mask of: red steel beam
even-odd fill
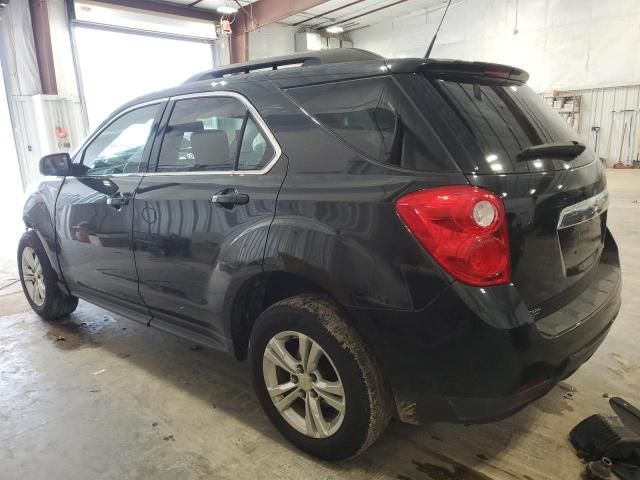
[[[57,84],[54,65],[49,21],[47,0],[30,0],[29,4],[36,57],[43,94],[53,95],[57,95]]]
[[[243,7],[237,12],[235,21],[232,26],[234,32],[231,37],[231,63],[244,62],[248,60],[248,33],[259,28],[279,21],[324,3],[328,0],[257,0],[251,4]]]
[[[248,33],[242,32],[240,33],[233,33],[230,38],[230,63],[242,63],[248,61]]]
[[[245,16],[245,31],[248,32],[264,26],[284,19],[322,4],[328,0],[258,0],[246,6],[238,12]]]

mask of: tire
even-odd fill
[[[56,273],[53,269],[41,243],[35,231],[29,230],[21,238],[18,247],[18,253],[17,257],[20,280],[25,296],[31,307],[39,316],[46,320],[53,320],[67,315],[75,311],[78,303],[78,298],[63,292],[58,286],[58,278]],[[32,280],[35,276],[36,280]]]
[[[356,456],[368,448],[383,432],[391,417],[389,396],[379,368],[355,329],[345,321],[346,316],[342,309],[326,295],[304,294],[285,299],[271,306],[260,315],[251,333],[249,351],[254,386],[258,398],[267,416],[284,437],[302,451],[324,460],[343,460]],[[268,390],[268,384],[273,392],[273,400]],[[278,401],[283,413],[275,406]]]

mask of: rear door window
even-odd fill
[[[221,172],[237,170],[261,170],[274,157],[275,151],[245,105],[238,98],[219,96],[185,99],[176,101],[167,126],[160,150],[156,172],[216,171]]]
[[[433,171],[451,170],[452,166],[447,153],[428,125],[421,112],[417,110],[390,76],[385,76],[293,88],[286,91],[302,108],[324,126],[362,154],[378,162],[414,170]]]
[[[255,121],[253,117],[249,115],[246,120],[240,150],[238,156],[238,170],[257,170],[263,168],[269,159],[273,158],[275,152],[272,146],[267,140]]]

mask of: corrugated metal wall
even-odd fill
[[[627,164],[640,160],[640,85],[633,86],[602,88],[567,92],[563,91],[562,94],[581,95],[580,117],[578,131],[591,148],[595,148],[600,157],[606,159],[608,167],[620,161]],[[596,146],[596,134],[593,127],[599,127]]]

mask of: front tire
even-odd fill
[[[384,430],[390,418],[389,398],[379,369],[356,330],[347,323],[342,309],[329,298],[322,295],[306,294],[292,297],[276,303],[260,315],[251,333],[250,352],[254,388],[264,410],[271,421],[284,437],[304,452],[325,460],[343,460],[357,455],[369,447]]]
[[[52,267],[41,243],[35,231],[29,230],[22,237],[18,246],[18,267],[21,284],[25,295],[32,309],[41,317],[46,320],[53,320],[67,315],[75,311],[78,303],[78,298],[64,293],[58,286],[58,277]]]

